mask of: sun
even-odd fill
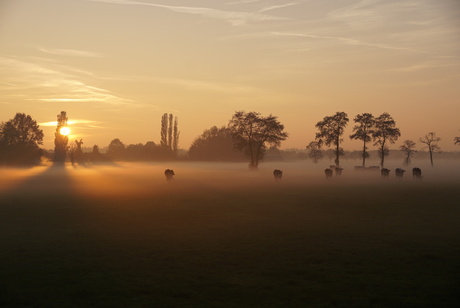
[[[67,127],[62,127],[59,132],[60,132],[61,135],[66,136],[70,134],[70,129]]]

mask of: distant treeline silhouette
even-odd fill
[[[160,123],[160,143],[150,142],[126,145],[118,138],[112,140],[103,154],[98,145],[93,146],[91,151],[82,151],[83,140],[74,140],[69,144],[68,137],[63,129],[67,127],[68,116],[64,110],[57,117],[57,125],[55,133],[55,150],[46,151],[39,146],[43,144],[44,133],[30,115],[18,112],[12,120],[0,123],[0,165],[31,165],[38,164],[45,158],[56,163],[70,162],[74,165],[101,163],[115,161],[146,161],[179,160],[206,161],[249,161],[249,168],[256,168],[261,160],[281,160],[312,159],[315,163],[325,158],[333,159],[336,166],[340,166],[340,157],[356,159],[361,158],[363,167],[370,154],[368,143],[372,141],[383,168],[385,159],[390,153],[389,145],[395,142],[401,135],[392,117],[387,112],[375,118],[371,113],[358,114],[354,119],[353,134],[348,137],[363,142],[363,150],[347,152],[340,146],[343,140],[342,136],[349,121],[348,116],[345,112],[338,112],[331,116],[325,117],[315,125],[318,131],[314,141],[310,142],[304,150],[280,150],[279,145],[289,136],[284,130],[284,125],[279,122],[276,116],[270,115],[265,117],[256,112],[236,111],[226,126],[214,126],[206,130],[193,141],[188,151],[179,150],[179,140],[178,119],[171,114],[163,114]],[[420,149],[428,151],[433,166],[433,153],[441,151],[437,143],[441,140],[433,131],[418,140],[425,146]],[[399,149],[407,165],[417,151],[413,140],[406,140]],[[454,137],[454,144],[460,145],[460,137]],[[324,150],[323,145],[334,148]]]

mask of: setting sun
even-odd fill
[[[60,134],[66,136],[70,134],[70,129],[67,127],[62,127],[60,130]]]

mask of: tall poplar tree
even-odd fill
[[[57,125],[55,134],[55,138],[54,142],[55,146],[55,160],[54,158],[55,163],[64,163],[66,158],[66,154],[68,149],[68,136],[62,134],[61,131],[62,128],[67,126],[68,117],[65,111],[61,111],[61,113],[57,115]]]

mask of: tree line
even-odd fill
[[[54,142],[55,146],[53,155],[40,147],[43,143],[44,134],[35,120],[29,115],[17,113],[13,119],[0,124],[0,165],[31,165],[40,163],[42,157],[47,157],[58,165],[70,160],[73,165],[118,160],[171,160],[179,158],[179,139],[178,118],[166,113],[161,117],[159,145],[151,141],[141,144],[132,144],[126,145],[118,138],[111,140],[106,153],[101,153],[98,145],[94,145],[91,153],[83,153],[82,147],[83,139],[75,140],[69,146],[69,140],[65,130],[68,124],[67,112],[63,111],[57,115],[57,123]],[[236,111],[227,125],[219,128],[214,126],[206,130],[194,140],[187,152],[189,160],[218,161],[249,161],[249,168],[257,168],[260,161],[264,159],[267,150],[275,151],[288,136],[284,130],[284,125],[279,122],[277,117],[272,115],[264,116],[256,112]],[[348,138],[363,142],[361,154],[362,164],[365,167],[370,142],[376,147],[382,168],[385,159],[389,154],[389,145],[394,144],[401,135],[394,119],[386,112],[376,117],[369,113],[357,114],[354,119],[353,133]],[[340,158],[345,152],[341,146],[345,129],[350,121],[346,112],[337,112],[333,115],[326,116],[315,125],[317,131],[314,140],[307,145],[308,156],[317,163],[322,157],[324,152],[323,147],[331,147],[335,157],[334,163],[340,167]],[[433,166],[433,153],[440,150],[437,143],[441,140],[433,131],[418,140],[426,147],[430,155],[430,161]],[[406,164],[416,152],[414,140],[405,140],[400,148],[406,155]],[[460,137],[454,137],[454,144],[460,145]]]

